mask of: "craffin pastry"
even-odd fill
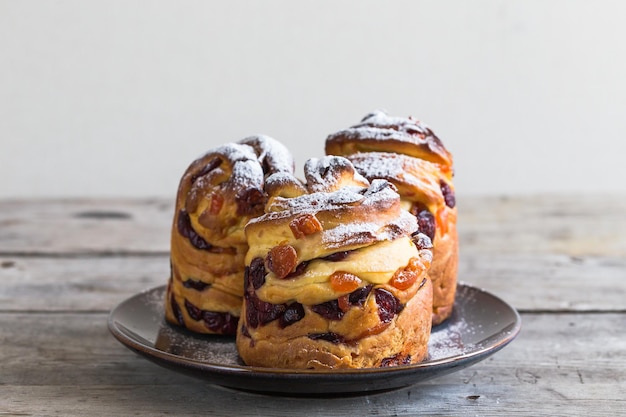
[[[168,322],[182,326],[195,332],[234,335],[242,307],[244,263],[248,247],[243,229],[249,220],[263,214],[265,205],[271,196],[266,189],[268,184],[275,189],[278,182],[285,189],[291,180],[291,189],[305,192],[304,187],[293,178],[294,162],[290,153],[282,144],[266,136],[253,136],[234,143],[230,143],[214,149],[192,162],[183,175],[177,193],[171,237],[171,273],[166,293],[165,314]],[[286,175],[288,179],[280,180]]]
[[[429,127],[412,118],[392,117],[383,112],[377,111],[368,115],[357,125],[330,135],[326,138],[325,150],[328,155],[342,155],[352,162],[359,173],[369,180],[384,179],[394,184],[397,188],[402,199],[403,207],[417,218],[420,230],[431,238],[433,245],[433,261],[428,273],[433,283],[433,325],[439,324],[452,314],[456,289],[458,262],[458,239],[456,227],[457,210],[453,182],[453,159],[440,140]]]
[[[338,156],[310,160],[305,164],[306,193],[293,196],[277,196],[270,198],[263,215],[250,220],[245,228],[249,249],[245,259],[244,300],[236,341],[238,352],[245,363],[254,366],[299,369],[326,369],[380,367],[417,363],[426,357],[431,326],[432,288],[427,272],[432,258],[430,238],[418,231],[417,218],[401,208],[401,201],[394,185],[383,179],[369,181],[361,175],[347,159]]]

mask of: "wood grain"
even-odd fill
[[[626,375],[626,317],[622,314],[579,314],[523,315],[524,329],[516,341],[489,359],[465,370],[400,390],[363,396],[324,398],[294,398],[247,393],[211,386],[201,381],[161,368],[125,349],[108,334],[105,314],[2,314],[0,318],[3,347],[0,354],[3,372],[0,376],[0,415],[77,415],[86,416],[109,415],[263,415],[292,416],[295,409],[301,415],[350,416],[358,409],[360,415],[502,415],[509,409],[520,415],[578,415],[583,408],[588,415],[618,415],[625,405]]]
[[[574,257],[567,255],[525,254],[506,254],[462,254],[459,269],[459,279],[468,284],[482,288],[500,297],[521,311],[624,311],[626,307],[626,258]],[[124,299],[142,290],[165,284],[169,275],[169,262],[167,254],[150,256],[121,256],[64,258],[28,257],[0,257],[0,311],[108,311]],[[589,288],[593,288],[594,294],[590,294]]]
[[[320,416],[419,415],[452,416],[473,415],[552,415],[626,416],[626,220],[626,195],[620,196],[573,196],[459,197],[460,280],[496,294],[523,312],[523,328],[517,340],[489,359],[464,370],[400,390],[367,395],[315,398],[269,396],[225,389],[161,368],[124,348],[107,331],[108,310],[140,290],[165,284],[169,271],[169,234],[174,200],[36,200],[0,201],[0,416],[202,415],[283,416],[302,415]]]
[[[620,196],[603,195],[591,196],[536,196],[511,197],[463,196],[458,197],[460,249],[468,253],[551,253],[578,256],[626,256],[626,222],[624,218],[626,211],[626,200]],[[144,253],[167,253],[169,249],[169,236],[173,207],[173,198],[146,200],[30,200],[0,201],[0,254],[117,253],[139,252]]]

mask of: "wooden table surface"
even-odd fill
[[[109,311],[121,301],[142,290],[164,284],[168,274],[168,249],[172,202],[165,200],[48,200],[0,201],[0,416],[211,415],[341,416],[392,415],[444,415],[603,416],[626,415],[626,196],[574,195],[567,196],[489,197],[459,197],[460,280],[492,292],[519,309],[524,323],[519,338],[487,360],[455,373],[391,392],[330,398],[308,398],[269,396],[218,387],[158,366],[127,350],[111,336],[106,326]]]

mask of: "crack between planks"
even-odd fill
[[[170,255],[170,251],[112,251],[82,252],[0,252],[0,257],[9,258],[9,257],[20,258],[26,258],[71,259],[107,258],[124,257],[161,257]]]

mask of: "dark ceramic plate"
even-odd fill
[[[123,302],[111,312],[108,323],[109,330],[124,345],[162,366],[201,378],[213,384],[245,390],[293,395],[309,395],[371,392],[399,388],[459,370],[486,358],[501,349],[513,340],[519,332],[521,325],[520,316],[511,306],[488,292],[459,283],[453,315],[443,324],[433,328],[429,346],[429,358],[420,364],[393,367],[330,371],[324,370],[293,370],[253,367],[244,365],[237,353],[233,337],[198,335],[165,323],[163,308],[164,286],[140,293]]]

